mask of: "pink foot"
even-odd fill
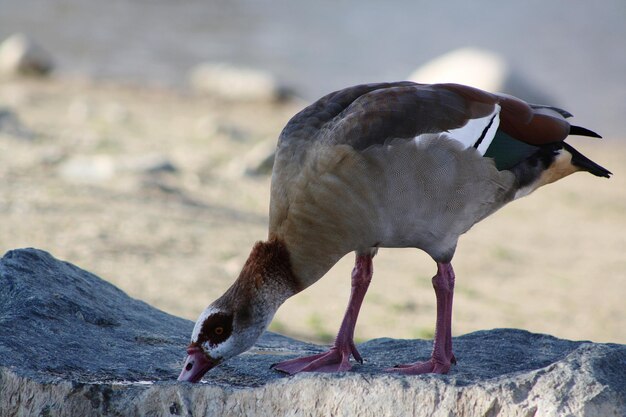
[[[417,375],[430,373],[441,374],[447,374],[451,368],[451,364],[456,364],[456,360],[453,354],[449,360],[432,358],[425,362],[417,362],[413,364],[405,364],[397,365],[394,367],[385,369],[386,372],[394,372],[409,375]]]
[[[305,357],[289,360],[272,365],[272,368],[291,375],[301,372],[342,372],[349,371],[352,367],[349,361],[351,353],[357,361],[361,363],[363,362],[359,353],[352,342],[346,349],[339,346],[333,347],[327,352]]]
[[[349,360],[351,355],[359,362],[363,363],[362,358],[355,346],[353,339],[354,331],[359,311],[363,300],[372,277],[372,261],[375,251],[364,254],[357,254],[355,265],[352,274],[352,289],[347,309],[334,345],[328,352],[282,362],[272,365],[272,368],[292,375],[301,372],[339,372],[348,371],[352,368]]]
[[[438,268],[437,273],[433,279],[433,286],[435,290],[437,302],[437,317],[433,347],[433,351],[430,360],[423,362],[418,362],[413,364],[399,365],[393,368],[389,368],[384,371],[395,372],[410,375],[416,375],[428,373],[445,374],[450,370],[451,364],[456,364],[456,360],[452,350],[451,321],[454,284],[455,280],[454,272],[450,263],[437,263]]]

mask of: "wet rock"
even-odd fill
[[[28,36],[19,33],[10,36],[0,44],[0,74],[11,76],[27,75],[28,76],[46,76],[53,70],[54,66],[53,59],[49,52]]]
[[[190,84],[196,91],[214,96],[223,99],[237,101],[275,101],[285,99],[290,95],[288,89],[280,84],[270,73],[260,70],[238,67],[223,63],[204,63],[197,66],[190,71],[189,80]]]
[[[428,62],[420,67],[409,76],[409,80],[421,83],[456,83],[468,85],[492,92],[501,92],[513,95],[532,103],[545,104],[554,102],[550,95],[539,87],[531,82],[501,56],[491,51],[468,47],[451,51]]]
[[[213,369],[201,384],[176,383],[193,323],[167,314],[128,296],[118,289],[90,273],[35,249],[9,251],[0,262],[0,416],[29,415],[65,416],[134,415],[232,416],[239,415],[379,416],[412,415],[435,416],[623,416],[626,412],[626,346],[562,340],[550,336],[509,329],[475,332],[454,339],[458,363],[448,375],[402,376],[385,374],[380,370],[393,364],[428,358],[431,346],[430,341],[378,339],[358,345],[366,363],[355,365],[354,372],[337,374],[303,374],[293,377],[286,377],[268,368],[273,363],[297,355],[320,352],[324,348],[266,332],[252,350]]]

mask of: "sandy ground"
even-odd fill
[[[266,237],[269,177],[241,175],[243,161],[259,143],[274,142],[281,128],[304,103],[270,104],[223,103],[211,98],[170,91],[76,80],[5,81],[0,86],[0,143],[0,252],[21,247],[38,247],[100,275],[132,295],[173,314],[194,319],[204,307],[226,289],[238,273],[253,243]],[[588,156],[615,172],[610,181],[579,173],[512,204],[476,226],[461,240],[454,263],[457,275],[453,332],[457,334],[497,327],[514,327],[574,339],[626,343],[626,142],[611,138],[600,141],[577,137],[569,142]],[[375,261],[375,274],[357,326],[357,341],[376,337],[427,338],[433,335],[435,299],[430,280],[436,268],[430,257],[416,250],[381,249]],[[314,286],[284,303],[270,329],[304,339],[328,342],[338,328],[348,296],[352,256],[348,255]]]

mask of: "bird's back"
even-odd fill
[[[309,285],[323,275],[337,260],[350,251],[363,251],[373,247],[416,247],[424,250],[437,260],[446,261],[452,257],[459,236],[474,224],[515,198],[521,187],[532,187],[564,148],[558,146],[572,129],[563,116],[570,115],[561,110],[543,106],[532,107],[518,99],[490,94],[468,87],[453,85],[425,85],[402,83],[362,85],[332,93],[303,110],[288,123],[280,137],[273,171],[270,216],[270,235],[284,240],[290,249],[294,270]]]

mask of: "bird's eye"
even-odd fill
[[[232,332],[233,326],[233,316],[223,313],[218,312],[211,315],[206,318],[203,323],[196,342],[198,345],[206,342],[213,347],[218,345],[228,339]]]

